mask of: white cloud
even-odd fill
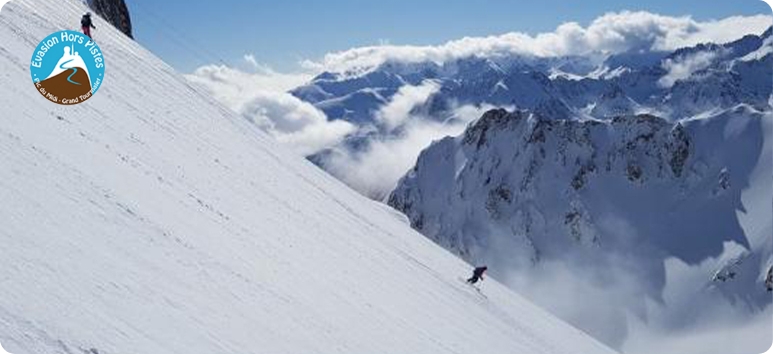
[[[623,352],[633,354],[657,353],[672,354],[688,353],[729,354],[762,353],[770,346],[773,329],[771,319],[773,308],[769,304],[759,308],[746,304],[743,300],[735,301],[728,299],[713,291],[713,285],[706,283],[716,268],[716,259],[710,259],[696,265],[689,265],[677,259],[671,258],[666,260],[667,283],[663,291],[663,303],[648,306],[647,315],[642,318],[629,318],[630,333],[623,346]],[[744,247],[733,243],[725,243],[725,254],[743,252]],[[695,289],[702,289],[700,296],[696,296]],[[763,291],[761,284],[756,291]]]
[[[672,87],[677,81],[687,79],[695,72],[706,68],[710,66],[713,60],[718,54],[714,52],[698,52],[693,54],[672,59],[667,59],[663,62],[662,66],[668,73],[658,80],[659,85],[666,88]]]
[[[761,353],[770,346],[773,328],[771,317],[773,309],[769,302],[756,304],[754,298],[764,296],[764,286],[759,282],[751,288],[743,279],[748,276],[756,277],[759,269],[752,260],[745,268],[736,268],[738,278],[724,283],[711,281],[715,272],[737,256],[749,252],[745,247],[734,242],[726,242],[720,256],[708,258],[697,264],[688,264],[676,258],[665,258],[662,271],[649,257],[633,253],[618,253],[609,248],[597,253],[592,253],[593,262],[587,262],[590,254],[564,253],[560,260],[542,259],[539,263],[521,268],[505,266],[524,258],[496,252],[497,242],[489,246],[490,254],[483,257],[491,269],[497,269],[497,278],[547,310],[613,348],[628,354],[645,354],[652,353],[675,354],[687,353],[728,354]],[[626,219],[615,214],[598,213],[593,216],[600,230],[613,231],[629,249],[639,244],[636,228]],[[733,288],[741,295],[733,298]],[[654,279],[661,274],[664,282]],[[582,299],[582,306],[578,306],[578,299]]]
[[[314,75],[306,72],[285,74],[276,72],[269,68],[258,63],[252,55],[246,55],[245,62],[251,71],[243,70],[222,65],[209,65],[198,68],[192,74],[186,75],[187,79],[201,85],[215,96],[215,98],[230,107],[240,111],[242,105],[253,99],[257,94],[267,92],[284,92],[308,82]]]
[[[455,136],[461,134],[469,123],[478,118],[493,106],[463,106],[455,108],[445,121],[439,121],[432,117],[425,116],[421,109],[415,109],[424,105],[427,101],[439,88],[434,81],[426,81],[418,86],[405,85],[398,92],[376,115],[376,123],[381,128],[380,133],[370,138],[366,147],[356,151],[350,151],[344,148],[337,149],[335,153],[328,156],[324,162],[328,171],[359,192],[374,199],[382,199],[395,187],[399,179],[414,166],[419,154],[434,141],[447,136]],[[361,127],[362,132],[380,131],[371,126]]]
[[[392,130],[403,124],[410,118],[412,110],[419,104],[426,102],[429,97],[440,89],[440,85],[434,81],[428,80],[417,86],[407,85],[401,87],[388,104],[382,107],[376,114],[376,120],[384,126],[388,130]]]
[[[457,58],[473,56],[492,57],[514,54],[541,56],[579,55],[595,52],[618,52],[641,49],[671,50],[704,42],[724,43],[752,33],[759,34],[770,26],[772,17],[767,15],[729,17],[721,20],[698,22],[687,16],[683,17],[663,16],[646,12],[625,12],[609,13],[596,19],[586,28],[575,22],[563,23],[555,31],[532,36],[523,33],[513,32],[497,36],[479,37],[467,37],[436,46],[384,45],[354,48],[349,50],[327,54],[318,62],[304,61],[303,67],[342,73],[368,70],[387,61],[412,62],[423,62],[428,61],[440,63]]]
[[[226,66],[212,65],[200,68],[186,78],[208,90],[218,100],[236,111],[281,142],[303,155],[310,155],[327,148],[332,148],[339,153],[328,156],[327,166],[331,173],[365,195],[382,197],[392,189],[400,177],[411,168],[420,152],[434,140],[446,136],[460,134],[469,122],[476,119],[491,107],[480,107],[466,106],[457,108],[454,115],[446,122],[438,122],[420,113],[413,113],[414,109],[424,104],[439,88],[436,82],[428,81],[416,86],[407,85],[401,88],[388,103],[376,113],[374,126],[357,127],[345,121],[329,121],[325,114],[312,105],[285,92],[290,89],[310,79],[309,75],[293,75],[279,74],[261,65],[251,56],[245,56],[245,63],[255,71],[250,73]],[[363,151],[351,151],[339,145],[346,136],[358,131],[362,133],[379,131],[383,132],[373,137]]]
[[[771,337],[773,310],[770,306],[757,314],[741,319],[728,320],[723,318],[717,318],[717,322],[707,326],[678,331],[665,331],[651,328],[645,324],[633,321],[632,333],[636,334],[627,341],[623,349],[623,353],[634,354],[647,354],[651,353],[668,354],[698,353],[707,354],[737,354],[768,353]]]
[[[396,186],[397,182],[415,163],[420,152],[435,140],[446,136],[459,134],[464,130],[465,124],[459,123],[447,124],[419,119],[413,121],[405,126],[405,131],[397,137],[379,138],[371,140],[367,148],[363,151],[341,151],[341,154],[332,155],[326,162],[326,166],[331,173],[359,192],[374,199],[383,199]]]
[[[318,110],[314,106],[286,93],[280,92],[260,92],[250,102],[246,103],[240,111],[242,115],[273,136],[280,142],[290,147],[300,154],[306,156],[340,143],[346,135],[355,131],[355,127],[350,123],[343,121],[329,121],[323,112]]]
[[[348,134],[355,130],[355,126],[343,121],[328,121],[326,115],[310,104],[290,95],[287,91],[309,81],[313,75],[309,73],[283,74],[276,72],[261,64],[251,55],[243,57],[251,72],[220,65],[211,65],[202,67],[186,77],[191,81],[198,84],[209,92],[220,102],[242,115],[273,136],[280,142],[286,144],[300,154],[307,155],[337,144]]]

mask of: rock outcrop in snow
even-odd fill
[[[128,8],[124,0],[88,0],[89,6],[99,15],[130,38],[133,38],[131,18]]]

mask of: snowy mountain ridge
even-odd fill
[[[479,353],[483,347],[487,353],[613,353],[610,349],[530,303],[490,278],[482,284],[483,296],[459,279],[470,272],[470,266],[411,230],[401,215],[360,195],[282,147],[258,129],[191,86],[187,80],[135,42],[97,18],[97,37],[108,68],[103,86],[91,100],[76,106],[56,106],[41,98],[30,81],[28,58],[38,40],[73,23],[86,9],[79,0],[13,0],[0,12],[0,68],[10,84],[0,87],[0,105],[4,106],[0,136],[0,224],[0,343],[13,354],[226,353]]]
[[[434,220],[431,214],[453,207],[445,195],[463,198],[484,198],[476,204],[485,205],[490,218],[507,220],[523,201],[538,202],[551,198],[545,193],[556,193],[556,201],[570,196],[564,219],[568,222],[564,234],[575,235],[575,241],[580,241],[579,224],[587,213],[580,211],[580,200],[596,188],[608,188],[609,184],[590,186],[605,175],[620,180],[621,187],[631,189],[650,184],[665,184],[683,196],[695,188],[703,188],[715,198],[728,193],[734,181],[749,173],[753,165],[739,167],[737,172],[727,168],[728,161],[712,161],[717,154],[729,160],[737,155],[712,147],[695,147],[696,141],[712,141],[704,137],[696,138],[705,124],[728,125],[742,119],[758,124],[765,114],[745,105],[708,119],[673,123],[653,115],[620,116],[608,121],[553,120],[525,111],[508,112],[502,109],[490,111],[468,128],[462,136],[445,138],[423,152],[417,164],[391,196],[389,204],[406,213],[414,226],[420,230],[432,230],[430,237],[464,228],[458,225]],[[759,156],[762,137],[759,131],[751,131],[734,138],[743,140],[737,142],[753,156]],[[459,244],[451,247],[464,254],[473,252],[469,246]],[[417,202],[426,203],[431,199],[443,201],[433,207],[418,207]],[[679,253],[681,257],[693,261],[691,254],[670,248],[669,254]],[[444,171],[449,171],[447,185],[433,182],[442,181]],[[487,194],[467,188],[486,188]],[[730,239],[748,246],[746,239]],[[426,228],[431,224],[437,224],[445,229]],[[537,190],[541,183],[548,183],[547,188]],[[597,236],[585,241],[601,242]],[[558,237],[569,242],[573,237]],[[709,149],[714,153],[708,154],[700,149]],[[430,183],[424,186],[415,185],[425,181]],[[714,250],[720,250],[721,242]]]
[[[537,111],[548,109],[548,103],[560,105],[561,116],[547,115],[552,118],[585,117],[605,118],[619,114],[634,113],[632,109],[615,110],[608,114],[582,111],[590,104],[604,105],[617,96],[625,97],[651,111],[665,112],[671,119],[680,119],[712,108],[715,100],[723,108],[729,108],[741,101],[759,107],[766,105],[771,87],[759,84],[760,70],[765,71],[773,60],[767,51],[770,47],[771,29],[757,35],[750,35],[725,44],[702,44],[669,52],[647,51],[632,51],[607,55],[596,53],[583,56],[543,57],[524,55],[484,58],[475,57],[461,58],[443,63],[428,62],[412,63],[388,62],[360,73],[323,73],[306,85],[291,91],[294,95],[317,106],[332,119],[342,119],[354,122],[367,122],[373,119],[372,114],[403,85],[418,85],[428,78],[439,81],[442,87],[429,104],[439,120],[450,103],[480,105],[485,103],[497,106],[514,105],[518,108]],[[741,92],[732,93],[721,89],[723,83],[742,88]],[[698,83],[713,85],[712,89],[695,90]]]

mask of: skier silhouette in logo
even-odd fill
[[[91,12],[86,12],[88,13],[84,14],[81,20],[81,24],[83,33],[90,38],[91,38],[91,28],[96,29],[96,28],[93,24],[91,17]]]
[[[73,71],[67,81],[75,85],[81,85],[86,83],[84,83],[73,81],[72,78],[79,70],[82,70],[90,80],[90,76],[88,68],[81,56],[73,49],[69,46],[66,46],[62,57],[59,60],[51,73],[47,78],[52,78],[67,70],[73,69]]]

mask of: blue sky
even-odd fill
[[[691,15],[696,20],[718,19],[736,15],[769,14],[771,9],[764,3],[756,0],[652,0],[644,1],[595,0],[591,1],[561,0],[518,1],[514,0],[388,0],[376,1],[352,0],[303,1],[299,0],[274,1],[254,0],[188,1],[129,0],[137,40],[181,71],[188,72],[199,66],[220,61],[230,64],[237,64],[245,54],[253,54],[257,61],[280,71],[296,70],[301,59],[316,59],[328,52],[387,42],[393,44],[437,44],[467,36],[484,36],[516,31],[532,34],[554,30],[557,25],[573,20],[584,26],[597,17],[609,11],[640,10],[671,16]]]

